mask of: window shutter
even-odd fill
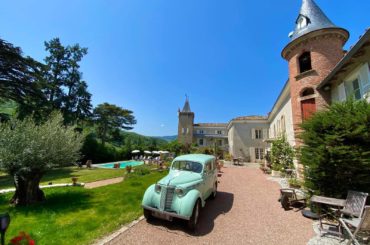
[[[339,84],[338,89],[338,100],[340,101],[344,101],[346,98],[346,93],[344,83],[340,83],[342,84]]]
[[[251,138],[254,139],[255,139],[255,130],[253,127],[251,130]]]
[[[263,138],[264,140],[268,138],[268,130],[267,129],[263,129]]]
[[[250,160],[249,158],[250,162],[254,162],[255,160],[255,151],[254,147],[250,147],[249,150]]]

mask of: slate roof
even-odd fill
[[[188,98],[187,97],[184,105],[184,106],[182,110],[182,112],[189,112],[187,113],[191,112],[190,106]]]
[[[328,28],[340,28],[335,25],[331,21],[314,1],[315,0],[303,0],[299,16],[297,17],[295,30],[292,33],[290,37],[291,37],[291,41],[292,41],[306,34],[314,31],[323,29]],[[308,22],[307,26],[301,29],[298,24],[299,17],[300,17],[303,16],[307,18],[307,22]]]
[[[267,120],[267,116],[251,115],[253,116],[243,116],[232,119],[232,121],[236,121],[249,120]]]

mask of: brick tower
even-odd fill
[[[183,144],[188,145],[192,144],[193,138],[193,132],[194,118],[194,114],[195,113],[191,112],[189,101],[187,96],[183,109],[178,111],[178,142]]]
[[[348,31],[333,24],[313,0],[303,0],[301,9],[297,19],[295,30],[288,35],[292,39],[282,52],[282,57],[288,61],[289,65],[289,78],[291,94],[292,112],[295,136],[299,133],[299,126],[301,122],[307,118],[314,112],[321,109],[330,103],[330,99],[329,86],[324,92],[316,90],[318,85],[330,72],[344,55],[343,46],[349,38]]]

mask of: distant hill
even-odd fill
[[[177,135],[172,135],[174,136],[154,136],[151,138],[155,138],[164,140],[168,142],[169,142],[173,141],[177,139]]]

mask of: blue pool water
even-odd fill
[[[112,168],[112,169],[114,168],[114,164],[119,163],[121,169],[124,168],[129,165],[133,167],[136,166],[142,165],[145,162],[139,161],[126,161],[124,162],[107,163],[103,164],[98,164],[97,167],[106,168]]]

